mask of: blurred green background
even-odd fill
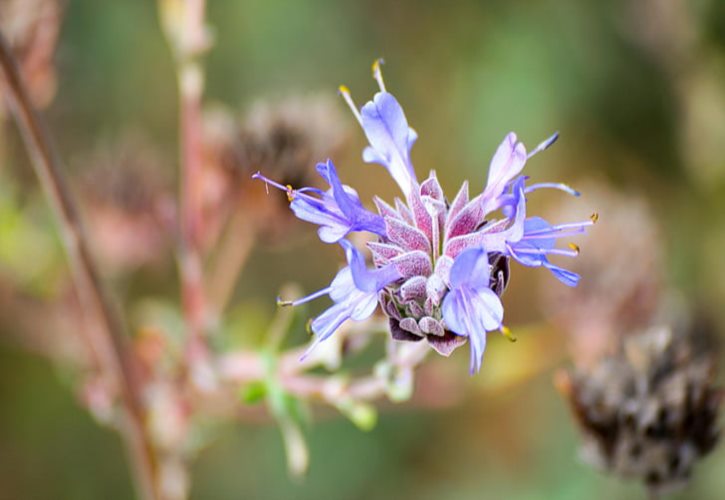
[[[725,3],[719,0],[614,2],[567,0],[434,2],[209,0],[208,13],[215,43],[207,58],[207,99],[242,111],[255,99],[314,92],[334,96],[338,84],[346,83],[360,104],[374,92],[369,63],[382,55],[387,87],[398,97],[420,138],[412,154],[419,176],[434,167],[449,195],[466,179],[482,187],[492,152],[506,133],[514,129],[530,147],[557,129],[562,136],[555,148],[537,158],[527,171],[537,180],[604,181],[650,201],[663,231],[668,278],[714,318],[721,334],[725,323],[725,60]],[[642,487],[605,477],[577,461],[577,433],[552,382],[553,364],[513,383],[496,382],[494,368],[530,340],[524,335],[516,345],[493,339],[479,376],[467,377],[467,352],[458,352],[451,360],[466,394],[459,405],[433,410],[400,406],[383,411],[377,428],[366,434],[340,418],[318,420],[308,431],[312,464],[306,480],[290,480],[278,431],[271,425],[229,425],[193,466],[192,499],[321,499],[413,498],[418,499],[523,499],[644,498]],[[153,1],[107,2],[68,0],[56,60],[59,88],[47,115],[63,156],[75,174],[82,164],[73,160],[133,129],[163,153],[171,176],[178,161],[175,75]],[[115,433],[98,426],[77,403],[63,370],[9,342],[0,342],[0,499],[127,499],[133,494],[121,444]],[[271,316],[279,285],[293,279],[310,291],[325,285],[336,269],[340,252],[319,246],[310,227],[302,228],[309,236],[272,249],[257,248],[235,292],[234,304],[257,308],[261,316]],[[357,156],[364,139],[349,116],[353,153],[337,162],[341,175],[367,199],[377,193],[390,200],[396,189],[381,168],[365,166]],[[505,302],[511,327],[541,320],[530,281],[552,279],[544,273],[517,268]],[[725,487],[725,454],[721,447],[700,465],[688,489],[672,498],[720,499]],[[167,269],[150,278],[141,272],[114,283],[124,301],[146,295],[175,297],[174,263],[170,254]],[[8,146],[14,153],[10,170],[17,186],[10,198],[21,207],[35,207],[34,219],[45,225],[50,215],[26,199],[38,191],[14,132],[8,127]],[[35,258],[27,258],[37,277],[26,285],[43,294],[63,265],[62,258],[43,257],[43,270]],[[3,257],[3,274],[23,274],[23,262]],[[543,332],[551,338],[537,344],[560,354],[558,335]],[[0,246],[8,247],[12,230],[5,228]],[[510,362],[532,362],[522,355]],[[589,214],[584,194],[582,215]]]

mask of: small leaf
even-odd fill
[[[265,399],[267,395],[267,384],[261,381],[255,381],[243,387],[240,392],[240,397],[245,404],[255,404],[259,403]]]

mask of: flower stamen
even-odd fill
[[[557,189],[576,197],[580,197],[581,193],[567,185],[563,183],[539,183],[528,186],[523,190],[527,194],[536,190],[544,188]]]
[[[362,127],[362,118],[359,110],[356,106],[351,96],[350,91],[348,87],[344,85],[340,85],[338,88],[339,93],[343,98],[357,120]]]
[[[506,326],[502,325],[499,331],[501,332],[503,336],[509,340],[511,342],[515,342],[517,341],[517,337],[512,333],[511,329]]]
[[[559,132],[555,132],[552,136],[543,141],[538,145],[527,155],[527,159],[531,158],[538,153],[547,149],[556,142],[559,136]]]
[[[281,297],[277,297],[277,305],[281,307],[296,306],[309,302],[324,295],[329,294],[331,287],[328,286],[311,294],[292,301],[286,300],[282,300]]]
[[[377,81],[379,87],[382,92],[386,92],[386,88],[384,82],[381,69],[381,64],[384,64],[384,60],[382,58],[378,58],[373,62],[372,67],[373,78]]]
[[[267,189],[267,193],[269,193],[268,188],[270,185],[280,190],[285,192],[290,203],[298,196],[314,201],[317,201],[317,199],[311,196],[305,194],[302,192],[306,189],[296,190],[289,184],[283,185],[273,180],[268,178],[260,173],[261,172],[257,172],[251,176],[254,179],[262,180],[265,184]]]

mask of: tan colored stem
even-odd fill
[[[180,261],[180,271],[182,302],[187,331],[187,357],[192,370],[197,363],[204,362],[208,355],[204,334],[207,306],[201,245],[204,231],[202,213],[203,155],[203,137],[201,101],[204,87],[204,73],[199,58],[205,47],[205,0],[187,0],[183,10],[185,15],[180,34],[183,38],[176,41],[179,45],[175,47],[179,93],[181,168],[180,201],[180,234],[181,238]],[[174,40],[170,38],[173,47]]]
[[[74,201],[64,179],[60,160],[41,119],[33,106],[19,71],[17,63],[5,38],[0,33],[0,64],[3,70],[6,95],[36,172],[48,201],[58,220],[61,236],[68,258],[75,286],[91,329],[92,351],[104,369],[104,374],[120,393],[124,409],[121,427],[140,496],[146,499],[156,499],[155,473],[156,467],[152,446],[144,424],[144,411],[132,356],[127,346],[123,330],[102,287],[96,265],[89,249]]]

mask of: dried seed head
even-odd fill
[[[170,235],[174,214],[170,183],[166,177],[163,160],[158,152],[141,137],[130,135],[108,147],[101,147],[80,162],[87,166],[79,181],[81,195],[84,202],[91,238],[105,265],[118,270],[150,263],[158,263],[164,260],[171,240]]]
[[[205,114],[205,134],[206,170],[214,170],[227,179],[228,190],[217,198],[224,199],[231,198],[242,205],[241,209],[255,216],[247,218],[256,222],[259,235],[266,241],[275,241],[282,234],[289,234],[289,223],[292,219],[288,210],[289,202],[285,194],[276,192],[262,193],[252,181],[252,174],[257,171],[263,171],[286,185],[308,185],[316,181],[315,165],[319,159],[339,155],[344,144],[346,128],[334,100],[314,96],[310,97],[292,97],[276,102],[259,101],[253,104],[247,114],[239,121],[228,112],[218,109]]]
[[[661,325],[624,338],[617,353],[603,357],[592,366],[569,373],[560,373],[558,380],[559,389],[568,401],[584,438],[583,459],[594,466],[621,477],[641,480],[652,492],[657,493],[683,485],[690,475],[694,464],[713,449],[718,440],[717,415],[723,392],[714,386],[716,354],[707,331],[702,328],[677,330]]]

